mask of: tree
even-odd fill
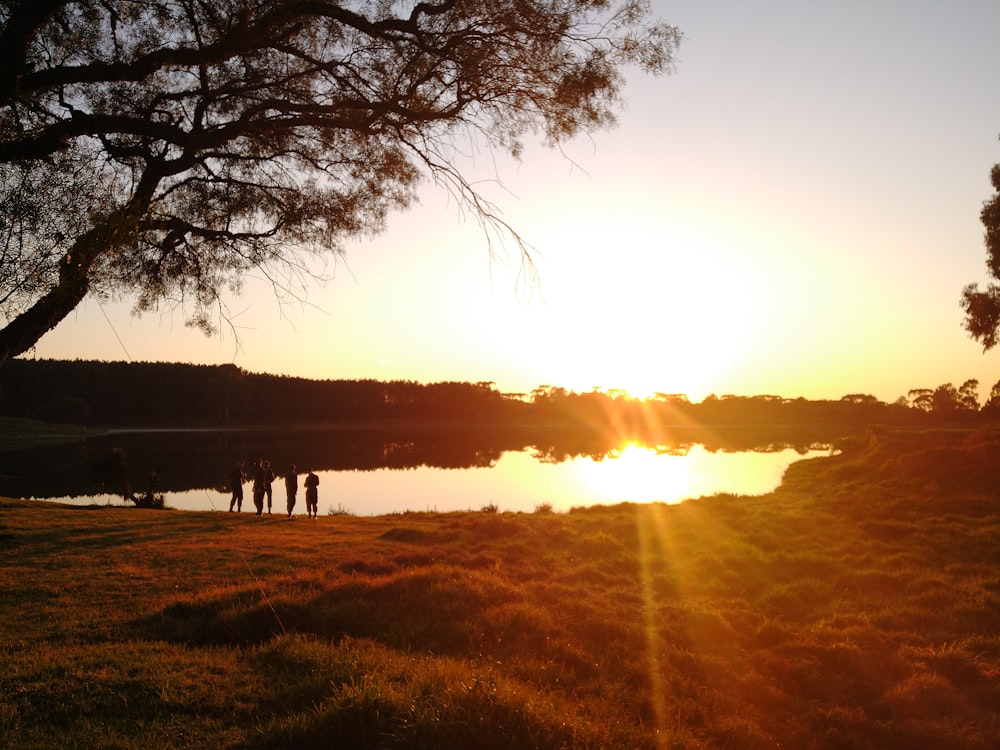
[[[932,412],[937,415],[947,415],[959,412],[977,412],[979,408],[978,397],[979,380],[975,379],[968,379],[958,389],[951,383],[945,383],[934,389],[914,389],[909,391],[908,396],[912,407],[926,412]]]
[[[878,399],[874,396],[870,394],[847,394],[841,398],[841,402],[859,405],[875,405],[879,403]]]
[[[960,404],[959,393],[952,383],[947,383],[939,386],[933,391],[931,398],[931,411],[937,414],[947,414],[956,411],[960,408]]]
[[[966,315],[964,326],[972,338],[980,342],[986,352],[997,344],[1000,333],[1000,285],[989,283],[984,291],[980,291],[977,283],[971,283],[964,288],[961,303]],[[1000,163],[993,165],[990,175],[992,186],[996,192],[991,199],[985,202],[980,215],[981,220],[985,228],[985,243],[987,251],[987,266],[990,278],[1000,280]]]
[[[911,408],[926,412],[930,412],[934,404],[934,391],[930,389],[920,388],[909,390],[907,395]]]
[[[347,238],[380,231],[387,213],[413,204],[417,183],[428,175],[454,194],[490,231],[514,232],[458,168],[464,142],[519,157],[524,137],[540,131],[549,145],[613,124],[627,65],[658,73],[670,68],[681,32],[649,18],[649,0],[440,0],[436,2],[357,0],[4,0],[0,5],[0,313],[0,363],[30,348],[88,295],[135,298],[138,313],[165,303],[183,304],[192,324],[210,332],[226,317],[222,290],[237,289],[249,269],[264,270],[281,299],[309,278],[309,253],[341,253]]]
[[[975,412],[979,410],[979,400],[978,391],[979,383],[978,379],[967,379],[959,389],[959,408],[964,411]]]
[[[989,399],[987,401],[982,410],[987,413],[994,415],[1000,413],[1000,380],[992,386]]]

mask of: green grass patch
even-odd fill
[[[0,451],[4,451],[72,442],[78,442],[101,433],[99,430],[89,430],[84,426],[53,423],[4,416],[0,416]]]
[[[222,513],[165,513],[133,508],[82,508],[0,499],[0,735],[11,747],[219,748],[777,748],[990,748],[1000,746],[1000,496],[992,467],[1000,466],[1000,432],[890,434],[853,453],[795,464],[777,492],[763,497],[714,496],[673,506],[624,504],[559,512],[402,514],[371,518],[335,514],[315,521]]]

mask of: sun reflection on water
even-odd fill
[[[579,458],[569,462],[579,485],[595,497],[597,502],[617,502],[621,501],[677,503],[687,499],[722,493],[756,495],[772,491],[780,482],[782,475],[789,462],[822,453],[814,450],[800,456],[790,449],[768,454],[749,452],[711,452],[698,443],[684,449],[655,447],[631,442],[599,461],[588,458]]]
[[[696,485],[692,474],[689,456],[677,453],[668,453],[632,442],[600,461],[581,460],[577,468],[582,482],[594,492],[608,500],[626,500],[638,502],[647,502],[658,500],[677,502],[683,498],[691,497]]]

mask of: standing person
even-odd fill
[[[256,513],[259,517],[263,512],[264,498],[265,492],[266,476],[261,459],[254,460],[253,481],[253,499],[256,510]]]
[[[270,462],[266,460],[263,463],[265,487],[265,492],[267,504],[267,513],[271,515],[272,505],[272,483],[276,476],[273,471]]]
[[[287,507],[288,518],[291,518],[295,506],[297,490],[297,468],[293,463],[286,473],[284,480],[286,489]]]
[[[319,478],[310,468],[304,483],[306,491],[307,515],[314,519],[317,517],[318,497],[318,490]]]
[[[230,487],[232,494],[229,510],[229,512],[233,512],[234,506],[237,508],[237,512],[241,512],[243,497],[243,482],[247,479],[243,469],[243,462],[237,461],[230,470]]]

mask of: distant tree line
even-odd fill
[[[491,383],[437,383],[425,385],[407,381],[383,382],[372,380],[315,380],[246,372],[233,365],[212,366],[164,363],[141,363],[13,359],[0,366],[0,414],[52,421],[113,427],[227,427],[252,428],[285,425],[371,424],[396,420],[442,422],[510,419],[525,403],[503,396]]]
[[[423,384],[411,381],[316,380],[247,372],[233,365],[206,365],[13,359],[0,366],[0,415],[109,427],[223,427],[244,429],[281,426],[357,426],[486,427],[564,426],[606,428],[639,436],[672,425],[834,425],[913,424],[1000,419],[1000,382],[994,385],[986,402],[980,406],[977,380],[968,380],[957,388],[949,383],[933,388],[915,388],[891,404],[867,394],[848,394],[837,400],[791,399],[773,395],[741,396],[709,396],[697,404],[680,394],[657,394],[650,400],[636,400],[623,391],[572,392],[559,387],[541,386],[529,394],[504,394],[491,382],[446,382]]]

